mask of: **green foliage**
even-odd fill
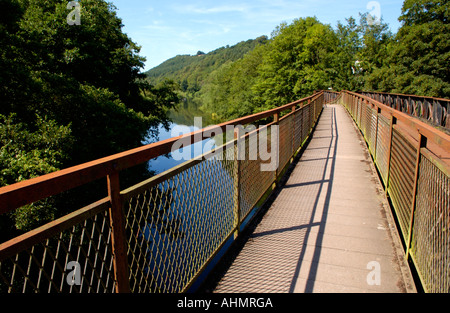
[[[56,171],[68,160],[70,152],[72,148],[73,138],[71,134],[70,126],[60,126],[54,120],[50,120],[37,116],[36,125],[26,125],[17,121],[15,115],[12,114],[7,117],[0,114],[0,187],[47,174]],[[4,216],[0,217],[0,237],[3,237],[15,229],[11,226],[7,226],[6,220],[11,220],[17,229],[25,230],[29,230],[42,223],[50,221],[55,217],[56,208],[53,199],[48,199],[20,208],[8,216]]]
[[[196,93],[204,111],[209,113],[218,120],[227,120],[262,111],[293,101],[311,94],[318,90],[331,88],[337,90],[362,90],[370,76],[383,65],[393,40],[387,24],[374,25],[367,25],[367,15],[361,15],[359,25],[354,18],[346,19],[347,24],[338,23],[336,29],[321,23],[315,18],[303,18],[294,20],[291,24],[283,23],[275,29],[270,40],[261,45],[255,47],[241,58],[234,61],[229,60],[211,72],[203,83],[201,90]]]
[[[283,24],[277,28],[269,45],[267,53],[264,55],[262,63],[258,69],[259,78],[253,88],[256,95],[256,100],[260,105],[262,110],[288,103],[310,94],[316,90],[332,88],[332,56],[336,42],[336,37],[331,27],[320,23],[316,18],[297,19],[290,25]]]
[[[211,74],[201,93],[202,97],[203,109],[208,112],[214,112],[220,120],[235,118],[265,110],[293,101],[310,94],[319,89],[327,89],[332,86],[333,77],[337,74],[333,69],[334,62],[333,53],[337,44],[337,38],[331,27],[320,23],[315,17],[295,20],[291,25],[282,24],[273,32],[271,40],[264,45],[257,47],[240,59],[234,62],[228,62]]]
[[[229,120],[234,118],[252,114],[254,105],[252,87],[255,83],[258,76],[257,68],[261,63],[262,57],[265,51],[265,46],[262,45],[255,48],[252,52],[247,54],[241,59],[234,62],[228,62],[215,71],[211,73],[200,93],[200,97],[202,105],[201,108],[204,112],[213,112],[213,117],[217,120]]]
[[[156,86],[149,84],[141,70],[146,60],[139,55],[140,48],[122,31],[122,22],[117,16],[113,5],[102,0],[81,0],[81,25],[68,25],[67,16],[69,12],[66,1],[16,0],[0,0],[0,9],[5,13],[0,16],[0,138],[1,142],[0,171],[0,184],[3,186],[140,146],[147,135],[155,135],[160,123],[169,124],[168,111],[178,100],[174,84],[169,82]],[[82,195],[73,193],[62,202],[57,197],[22,207],[8,218],[1,217],[0,225],[2,236],[10,230],[27,230],[38,222],[44,222],[83,205],[78,199],[98,199],[100,188],[94,187],[81,191]]]
[[[14,113],[7,117],[0,114],[0,166],[1,170],[0,181],[0,186],[4,186],[35,177],[50,173],[60,168],[68,158],[68,153],[72,146],[73,138],[71,134],[70,126],[60,126],[53,120],[48,120],[37,116],[37,123],[34,131],[29,129],[22,123],[16,121]]]
[[[148,73],[151,78],[160,77],[173,77],[179,84],[186,97],[193,96],[201,105],[201,109],[211,115],[217,120],[227,120],[269,109],[308,95],[319,89],[349,90],[356,91],[361,90],[404,93],[443,97],[449,97],[450,91],[449,76],[450,32],[448,21],[449,1],[427,0],[405,0],[402,13],[399,19],[403,24],[398,33],[393,34],[386,23],[368,23],[368,14],[360,14],[359,23],[352,17],[347,18],[345,23],[339,22],[334,29],[330,26],[321,23],[315,18],[308,17],[294,20],[291,24],[283,23],[275,29],[270,40],[264,40],[264,44],[252,47],[245,55],[235,58],[223,58],[213,65],[205,62],[210,54],[201,57],[179,56],[166,62]],[[199,75],[198,66],[201,62],[203,75]]]
[[[200,51],[194,56],[186,55],[180,55],[166,61],[160,65],[150,70],[146,73],[149,81],[156,85],[161,82],[168,79],[173,81],[180,85],[181,90],[192,96],[201,89],[208,79],[209,75],[216,70],[220,68],[224,63],[236,61],[240,59],[247,53],[252,50],[257,46],[263,44],[267,41],[267,37],[263,36],[253,40],[243,41],[231,47],[222,47],[207,54]]]
[[[449,62],[450,56],[450,26],[448,22],[449,1],[427,0],[406,0],[403,5],[402,14],[399,19],[402,25],[395,37],[395,41],[389,45],[384,64],[379,65],[367,79],[367,88],[376,90],[448,98],[450,94]]]

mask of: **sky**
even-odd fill
[[[384,22],[389,25],[394,34],[400,26],[399,18],[404,0],[381,0],[377,1],[363,0],[225,0],[169,0],[165,1],[157,0],[108,0],[117,7],[117,16],[122,19],[124,26],[123,31],[136,43],[141,47],[140,55],[146,57],[145,71],[150,69],[175,56],[187,54],[192,55],[200,51],[207,53],[216,49],[227,45],[231,46],[239,42],[265,35],[269,37],[274,29],[283,22],[291,23],[294,19],[303,17],[314,16],[323,23],[336,27],[338,20],[345,24],[345,19],[352,16],[359,22],[359,14],[368,12],[375,16],[381,16]]]

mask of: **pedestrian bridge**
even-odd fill
[[[193,133],[142,147],[0,189],[0,214],[7,214],[21,207],[98,181],[106,185],[107,195],[95,202],[39,228],[0,244],[0,293],[45,292],[102,293],[106,292],[169,293],[196,291],[236,293],[373,292],[450,292],[450,189],[449,185],[450,151],[448,100],[405,95],[321,91],[311,96],[275,109],[203,129]],[[219,133],[231,132],[233,136],[217,145],[213,150],[133,186],[121,184],[121,173],[171,151],[174,144],[189,145]]]

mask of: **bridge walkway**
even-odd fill
[[[327,105],[324,111],[311,141],[292,171],[290,176],[261,220],[229,263],[222,277],[215,286],[214,293],[310,293],[315,292],[345,293],[386,292],[391,293],[416,292],[410,271],[404,260],[403,248],[393,220],[389,206],[363,138],[344,107],[339,105]]]

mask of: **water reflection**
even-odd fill
[[[157,140],[148,138],[142,144],[149,144],[157,141],[161,141],[200,130],[201,128],[194,124],[194,117],[201,117],[203,121],[203,128],[213,124],[211,119],[203,112],[199,109],[199,105],[193,101],[188,101],[186,100],[170,112],[170,117],[173,122],[169,126],[168,131],[161,124],[158,129],[158,136]],[[200,155],[204,152],[211,150],[215,143],[212,139],[208,139],[197,143],[187,148],[191,151],[190,156],[184,151],[183,156],[186,156],[183,160],[175,160],[172,156],[172,152],[168,155],[162,156],[148,162],[148,169],[157,174],[161,173],[170,169]],[[183,152],[182,149],[176,152]]]

